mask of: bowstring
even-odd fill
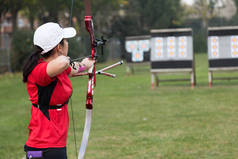
[[[73,131],[74,139],[75,151],[76,159],[78,155],[77,148],[76,134],[75,127],[74,117],[73,113],[72,98],[70,98],[71,111],[72,121]],[[70,26],[72,26],[72,16],[73,10],[74,0],[71,1],[70,17]]]
[[[73,113],[73,108],[72,104],[73,106],[72,102],[72,98],[70,98],[71,112],[72,119],[73,131],[74,139],[75,149],[76,159],[78,155],[77,148],[76,134],[75,131],[76,133],[75,129],[75,125]]]
[[[72,26],[72,18],[73,8],[74,0],[72,0],[71,3],[70,16],[70,26]]]

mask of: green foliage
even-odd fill
[[[31,53],[32,53],[33,49],[33,43],[32,45],[33,37],[33,31],[31,30],[25,29],[21,29],[14,32],[12,39],[12,45],[11,62],[12,70],[15,71],[20,71],[24,63],[24,62]]]
[[[58,22],[58,20],[59,12],[65,9],[66,5],[66,1],[64,0],[53,0],[55,1],[47,0],[38,0],[38,2],[37,4],[40,10],[39,9],[39,13],[38,15],[40,19],[43,23],[51,21],[52,22]]]
[[[171,28],[180,27],[183,22],[183,12],[181,4],[180,6],[180,1],[170,0],[134,0],[128,0],[128,4],[121,8],[121,9],[125,11],[125,15],[121,17],[116,17],[111,28],[112,30],[112,35],[116,36],[121,40],[121,44],[125,44],[124,40],[126,36],[144,35],[149,34],[150,34],[150,29]],[[122,57],[125,57],[124,53],[126,52],[124,51],[122,53]],[[124,49],[123,45],[120,50],[124,50]]]
[[[133,20],[133,18],[135,22],[136,20],[137,26],[134,26],[134,29],[138,31],[139,30],[140,31],[149,32],[150,29],[168,28],[175,27],[181,25],[182,20],[183,16],[183,11],[179,1],[169,0],[163,1],[165,0],[149,0],[151,1],[145,0],[138,0],[136,1],[130,0],[128,5],[126,9],[127,11],[125,18],[130,17],[134,17],[129,20]]]
[[[28,0],[1,0],[0,3],[0,15],[3,13],[15,11],[19,11],[19,10],[24,8],[22,7],[26,4],[24,3]]]

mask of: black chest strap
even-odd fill
[[[66,103],[67,105],[69,101],[68,99],[65,103],[56,105],[50,105],[46,107],[49,109],[59,109],[66,105]],[[32,103],[33,106],[40,109],[40,105]]]

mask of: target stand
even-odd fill
[[[190,81],[191,87],[195,87],[196,82],[194,65],[195,66],[193,50],[193,45],[192,28],[182,28],[180,29],[167,29],[151,30],[151,62],[152,84],[152,90],[155,86],[159,86],[159,82],[164,81]],[[159,80],[158,74],[166,74],[164,73],[183,74],[189,74],[190,76],[189,78],[181,79],[177,79]]]
[[[230,26],[226,27],[209,27],[208,30],[208,58],[209,66],[208,75],[209,87],[212,87],[214,79],[215,80],[227,80],[238,79],[238,77],[226,77],[214,78],[213,75],[214,73],[231,72],[238,71],[238,26]]]

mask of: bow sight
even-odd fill
[[[104,49],[103,48],[107,41],[106,38],[105,40],[103,36],[101,36],[101,39],[95,39],[93,44],[95,48],[96,47],[100,46],[101,48],[101,53],[103,57],[104,54]]]

